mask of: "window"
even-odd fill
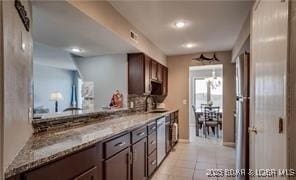
[[[195,78],[194,81],[194,103],[196,108],[199,109],[201,104],[206,104],[208,102],[207,97],[207,83],[205,79],[201,78]]]
[[[207,104],[209,100],[213,102],[213,106],[219,106],[221,110],[222,108],[223,110],[223,80],[221,80],[221,85],[215,88],[210,88],[210,86],[205,78],[195,78],[194,81],[194,104],[198,110],[200,108],[201,104]]]
[[[222,102],[223,98],[223,81],[221,78],[221,85],[215,88],[216,89],[211,89],[210,95],[212,103],[213,101],[213,106],[219,106],[221,110],[222,108],[223,110],[223,100]]]

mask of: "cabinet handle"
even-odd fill
[[[151,162],[151,166],[152,164],[153,166],[156,165],[156,160],[154,160]]]
[[[127,143],[123,142],[121,142],[116,144],[115,145],[115,146],[120,147],[125,145]]]
[[[156,126],[154,126],[150,128],[152,129],[150,130],[155,130],[156,128]]]
[[[137,136],[141,136],[145,135],[145,132],[140,132],[142,133],[138,133]]]
[[[154,140],[149,143],[152,145],[156,143],[157,142]]]

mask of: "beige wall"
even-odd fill
[[[196,61],[192,61],[192,58],[201,56],[197,52],[196,54],[182,55],[172,56],[168,56],[168,90],[169,88],[168,95],[165,101],[166,105],[170,108],[179,108],[180,110],[179,114],[180,118],[180,139],[189,139],[189,106],[188,101],[189,103],[189,66],[193,66],[202,65],[202,64]],[[231,63],[231,51],[221,52],[216,53],[218,58],[221,59],[221,63],[223,64],[223,81],[224,85],[223,90],[223,106],[224,110],[223,115],[223,124],[224,128],[223,137],[223,142],[234,142],[234,127],[233,112],[235,109],[235,65]],[[203,53],[207,56],[212,56],[212,53]],[[183,104],[184,99],[188,104]]]
[[[249,14],[244,22],[244,23],[236,40],[234,44],[234,46],[232,50],[232,62],[235,62],[235,59],[243,52],[245,48],[244,47],[246,43],[246,41],[248,41],[247,46],[249,47],[250,28],[251,19],[250,18],[251,15]]]
[[[3,52],[4,58],[2,62],[4,63],[4,168],[7,168],[16,155],[26,142],[32,133],[32,128],[29,120],[28,111],[30,107],[32,107],[31,89],[32,71],[32,41],[31,32],[26,31],[16,10],[14,5],[14,1],[4,1],[2,10],[3,12],[3,35],[3,41],[4,45]],[[28,1],[22,1],[22,2],[31,20],[31,8]],[[21,38],[26,45],[24,52],[21,48]]]
[[[87,15],[98,23],[104,26],[116,34],[121,38],[125,40],[131,44],[140,51],[147,54],[164,65],[167,65],[166,57],[163,52],[148,39],[139,31],[133,26],[122,16],[111,6],[109,2],[103,1],[72,1],[68,0],[68,2]],[[134,31],[139,35],[139,39],[137,43],[136,43],[130,39],[130,30]]]

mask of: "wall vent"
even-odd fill
[[[131,30],[130,33],[130,37],[133,41],[137,43],[138,41],[138,34]]]

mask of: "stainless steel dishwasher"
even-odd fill
[[[165,134],[165,117],[163,117],[157,120],[157,165],[159,165],[162,161],[164,158],[166,154],[166,142],[165,137],[166,139]]]

